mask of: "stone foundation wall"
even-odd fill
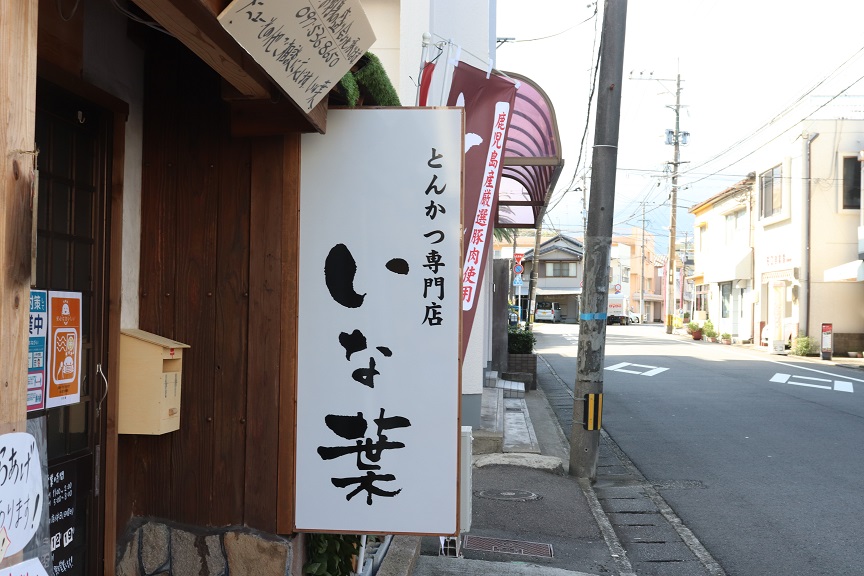
[[[303,548],[303,535],[286,538],[241,527],[227,527],[219,529],[180,525],[157,520],[136,518],[132,520],[119,546],[116,576],[302,576]]]

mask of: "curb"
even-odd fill
[[[416,536],[395,535],[391,541],[388,549],[377,572],[377,576],[410,576],[413,572],[415,565],[420,554],[421,544],[421,538]]]

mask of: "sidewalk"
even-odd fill
[[[483,429],[476,431],[472,489],[472,528],[460,538],[461,558],[439,555],[440,541],[435,537],[396,536],[378,572],[379,576],[436,576],[469,574],[473,576],[589,576],[630,574],[621,546],[610,548],[598,519],[608,522],[589,484],[568,476],[569,445],[542,388],[520,394],[511,390],[511,382],[497,380],[498,388],[483,388]],[[553,377],[541,360],[538,364],[538,376]],[[477,454],[478,446],[481,451],[499,448],[495,453]]]
[[[488,383],[503,388],[483,388],[483,429],[475,431],[472,500],[473,512],[470,530],[459,538],[461,557],[441,555],[438,537],[396,536],[378,572],[378,576],[636,576],[725,576],[725,573],[661,497],[658,486],[652,486],[605,432],[601,431],[596,484],[566,475],[569,464],[569,431],[572,424],[573,398],[569,388],[542,357],[543,349],[538,349],[538,388],[521,394],[512,390],[512,384],[495,378]]]

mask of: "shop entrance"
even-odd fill
[[[104,477],[105,400],[108,390],[103,374],[107,374],[107,247],[109,212],[107,188],[110,182],[111,114],[40,79],[37,85],[36,141],[38,151],[39,185],[35,289],[81,293],[81,342],[80,401],[66,405],[30,412],[28,418],[44,418],[47,442],[49,485],[49,515],[54,574],[58,576],[100,576],[103,572],[104,507],[100,497],[103,493]]]

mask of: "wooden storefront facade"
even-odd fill
[[[0,5],[0,111],[10,120],[0,139],[4,168],[0,189],[0,262],[4,271],[0,291],[0,432],[20,431],[25,419],[25,392],[12,386],[26,371],[26,303],[31,285],[48,290],[77,290],[92,296],[91,354],[82,419],[86,421],[87,447],[71,455],[88,454],[91,472],[80,489],[90,498],[86,574],[114,574],[117,547],[133,519],[143,517],[202,527],[242,526],[272,534],[291,534],[297,298],[295,271],[298,250],[300,133],[325,130],[326,99],[307,116],[297,111],[221,28],[215,18],[228,0],[141,0],[121,13],[102,0],[18,0]],[[190,345],[184,356],[180,430],[156,436],[118,434],[119,342],[122,328],[138,328]],[[104,137],[100,148],[73,148],[73,157],[99,171],[89,204],[74,195],[85,186],[59,174],[38,221],[35,247],[31,247],[31,188],[36,184],[35,167],[46,174],[38,190],[48,190],[53,160],[62,154],[46,143],[53,128],[38,129],[51,114],[75,115],[82,128],[99,116]],[[69,442],[70,417],[47,442]],[[51,258],[29,273],[34,252]],[[168,35],[141,25],[130,16],[152,21]],[[68,121],[70,142],[79,143],[75,121]],[[42,271],[68,271],[68,283]],[[90,240],[76,233],[92,225],[95,236]],[[122,309],[131,301],[136,309],[132,315]],[[42,413],[51,424],[52,412]]]

